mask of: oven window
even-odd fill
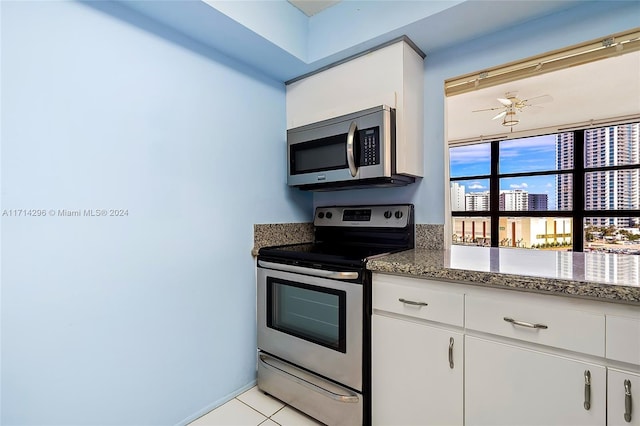
[[[271,328],[335,350],[346,354],[346,291],[337,290],[267,277],[267,326]]]

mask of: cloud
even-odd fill
[[[523,182],[522,184],[511,184],[509,188],[518,189],[528,188],[528,184]]]
[[[530,137],[504,141],[500,142],[501,156],[504,150],[511,153],[511,150],[516,150],[529,149],[533,151],[546,152],[552,151],[555,152],[556,146],[555,135],[543,135],[545,136]]]
[[[504,173],[517,172],[525,172],[547,170],[552,170],[556,168],[555,159],[556,144],[554,135],[546,135],[548,136],[526,138],[504,141],[500,142],[500,171]]]
[[[482,185],[478,183],[475,183],[468,186],[469,189],[484,189],[486,188]]]
[[[486,143],[482,144],[478,144],[450,148],[449,152],[451,164],[452,163],[472,164],[483,161],[490,161],[490,144]]]

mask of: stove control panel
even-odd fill
[[[315,212],[314,223],[315,226],[373,227],[390,228],[402,228],[413,224],[413,205],[409,204],[403,204],[401,205],[350,206],[339,206],[317,207]]]

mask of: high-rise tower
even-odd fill
[[[584,168],[605,167],[636,164],[640,164],[640,123],[628,124],[585,130],[584,135]],[[640,170],[620,170],[585,172],[585,210],[619,210],[640,209]],[[556,160],[558,170],[572,168],[573,146],[573,133],[556,134]],[[556,180],[556,191],[559,210],[572,209],[571,200],[572,184],[570,175],[559,175]],[[635,218],[621,217],[617,218],[587,218],[587,223],[600,226],[612,225],[622,227],[634,225]]]
[[[600,167],[636,164],[640,163],[639,150],[639,123],[634,123],[589,130],[585,130],[585,167]],[[639,195],[640,190],[639,181],[639,170],[621,170],[590,172],[585,174],[585,210],[624,210],[640,208]],[[632,218],[599,218],[588,220],[591,224],[603,226],[610,225],[626,227],[634,224]]]
[[[574,143],[574,136],[572,132],[562,133],[556,135],[556,170],[573,169]],[[573,206],[572,199],[573,183],[571,174],[561,174],[556,176],[556,196],[557,210],[572,210]]]

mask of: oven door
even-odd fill
[[[257,273],[257,285],[258,349],[356,390],[362,391],[363,324],[363,284],[274,269],[280,267],[294,270],[298,267],[260,261]],[[328,274],[341,274],[328,271],[300,268],[309,273]],[[341,275],[346,278],[352,275],[358,276],[361,272],[350,271]]]

